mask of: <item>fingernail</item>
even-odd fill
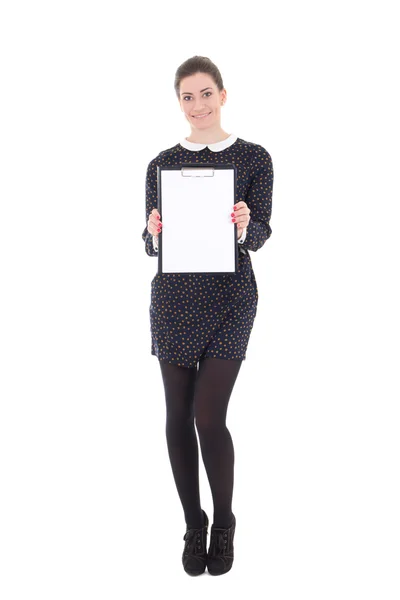
[[[160,216],[158,215],[156,215],[157,219],[160,219]]]
[[[231,216],[234,217],[236,215],[233,213],[231,213]]]
[[[234,207],[234,210],[237,210],[236,204]]]

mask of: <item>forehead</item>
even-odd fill
[[[207,87],[215,88],[215,84],[214,81],[210,75],[203,73],[196,73],[196,74],[183,78],[180,83],[180,93],[199,93],[203,89]]]

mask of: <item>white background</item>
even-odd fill
[[[190,4],[173,2],[135,6],[134,2],[2,2],[0,11],[1,193],[0,238],[1,281],[0,550],[2,599],[95,599],[241,597],[252,588],[255,599],[398,599],[400,547],[399,436],[399,164],[398,23],[394,17],[395,2],[265,2]],[[146,255],[141,234],[145,226],[145,173],[149,160],[191,133],[173,89],[175,71],[183,61],[196,54],[208,56],[220,68],[229,98],[221,113],[223,130],[266,147],[273,159],[275,177],[270,240],[251,256],[259,290],[259,306],[247,354],[231,398],[227,421],[236,448],[233,509],[237,518],[234,569],[224,577],[189,578],[180,565],[185,525],[167,454],[163,384],[157,359],[150,354],[150,282],[157,269],[157,259]],[[202,507],[212,515],[211,495],[201,460]]]

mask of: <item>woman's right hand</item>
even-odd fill
[[[160,219],[160,215],[157,209],[153,209],[151,213],[150,214],[148,221],[147,228],[150,234],[154,236],[158,237],[158,235],[162,229],[162,224]]]

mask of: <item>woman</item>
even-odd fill
[[[237,231],[239,250],[238,272],[232,275],[196,273],[174,273],[156,274],[151,283],[150,323],[152,340],[151,353],[158,357],[165,390],[166,404],[166,432],[168,451],[174,478],[183,508],[186,524],[185,543],[182,560],[185,571],[191,575],[200,575],[207,567],[210,574],[219,575],[231,570],[234,557],[234,538],[236,519],[232,511],[232,501],[234,477],[234,449],[230,433],[226,426],[228,402],[242,362],[246,357],[246,350],[257,309],[258,292],[249,252],[259,250],[271,234],[270,222],[272,204],[273,170],[271,157],[263,147],[227,133],[221,128],[221,109],[227,96],[219,70],[208,58],[196,56],[187,60],[178,68],[175,78],[175,90],[180,106],[191,128],[191,135],[172,147],[161,152],[148,164],[146,182],[146,228],[142,234],[147,255],[158,256],[158,237],[162,232],[162,218],[157,209],[157,166],[190,163],[234,163],[237,169],[237,193],[232,212],[228,215]],[[201,507],[199,489],[198,448],[194,419],[199,437],[202,456],[212,492],[214,509],[209,548],[207,552],[208,516]],[[205,243],[212,230],[212,214],[210,214],[210,230],[204,232]],[[196,223],[188,223],[187,228],[196,227]]]

